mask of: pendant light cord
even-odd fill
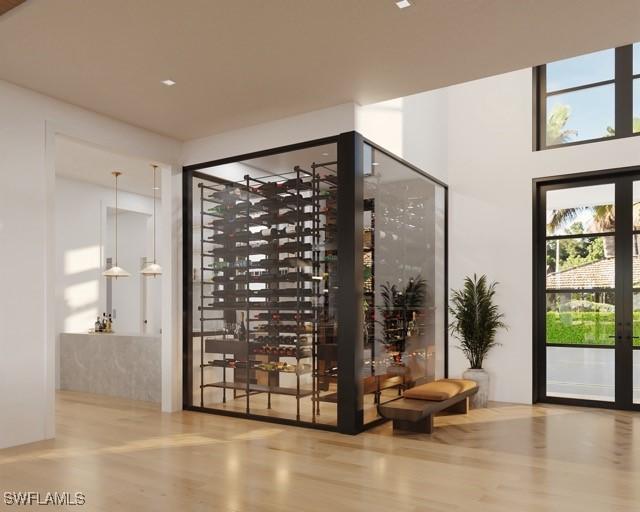
[[[118,176],[116,173],[115,178],[115,266],[118,267]]]
[[[156,192],[157,188],[156,183],[156,176],[157,166],[153,164],[153,183],[154,181],[153,190],[153,263],[156,264]]]

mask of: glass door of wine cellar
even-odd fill
[[[600,173],[577,179],[556,178],[535,181],[536,195],[534,229],[534,398],[540,401],[628,409],[638,408],[640,403],[640,180],[634,169],[614,173]]]

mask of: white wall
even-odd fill
[[[485,367],[493,374],[491,397],[496,400],[526,402],[531,401],[532,361],[532,289],[531,278],[532,256],[532,178],[553,175],[605,169],[640,164],[640,138],[629,138],[536,152],[532,151],[532,89],[531,70],[527,69],[448,88],[449,131],[448,136],[448,178],[451,189],[450,216],[450,284],[458,287],[464,276],[474,272],[483,273],[500,282],[498,299],[506,315],[510,330],[498,338],[504,344],[492,352]],[[454,350],[450,365],[454,374],[461,371],[465,365],[458,351]]]
[[[448,135],[447,90],[442,89],[426,93],[414,95],[360,107],[356,111],[356,130],[369,139],[420,168],[434,177],[446,183],[447,177],[447,151]]]
[[[344,104],[338,106],[294,116],[204,138],[189,141],[184,144],[183,160],[185,165],[189,165],[243,154],[335,135],[345,132],[354,130],[355,126],[356,105],[352,104]]]
[[[484,366],[492,375],[490,398],[494,400],[528,403],[532,396],[532,291],[531,278],[532,256],[532,178],[640,164],[640,138],[622,139],[537,152],[532,152],[532,81],[530,68],[384,103],[360,107],[357,114],[359,130],[449,184],[449,287],[460,287],[466,275],[486,273],[490,279],[500,281],[497,299],[506,316],[510,331],[500,333],[497,340],[503,344],[491,352]],[[459,376],[467,365],[454,339],[450,339],[450,375]],[[410,127],[397,119],[411,118]]]
[[[56,335],[62,332],[87,332],[93,325],[97,316],[106,310],[106,279],[102,276],[106,258],[111,256],[110,248],[113,244],[113,234],[109,228],[108,210],[114,208],[114,194],[112,189],[57,176],[55,185],[56,191],[55,213],[56,223]],[[132,275],[129,284],[134,286],[127,306],[117,296],[112,303],[119,310],[126,309],[137,312],[124,329],[128,332],[138,331],[140,302],[137,297],[140,281],[138,277],[139,256],[152,254],[151,239],[153,203],[151,198],[131,193],[119,191],[119,215],[139,215],[143,218],[144,226],[136,225],[133,233],[128,236],[127,230],[132,227],[130,222],[119,220],[119,251],[121,258],[128,257],[127,263],[135,263],[135,267],[121,263]],[[119,282],[113,284],[115,295],[118,287]],[[159,308],[159,297],[156,297],[158,304],[151,307]],[[158,326],[153,334],[159,334]]]
[[[0,81],[0,173],[2,180],[0,193],[0,285],[0,346],[0,448],[54,437],[55,347],[55,266],[54,247],[55,217],[54,213],[55,197],[54,189],[55,133],[63,133],[126,154],[160,162],[170,167],[180,163],[181,143],[55,100],[22,88]]]
[[[143,334],[143,295],[145,284],[151,278],[140,275],[141,259],[152,259],[151,238],[152,218],[150,213],[120,209],[119,204],[118,219],[118,265],[131,274],[128,278],[110,280],[112,301],[110,312],[106,307],[102,310],[113,314],[113,328],[115,332],[122,334]],[[111,258],[115,263],[115,210],[110,208],[107,217],[106,242],[105,258]],[[160,295],[150,297],[151,301],[160,302]],[[159,334],[159,329],[149,334]],[[107,284],[106,278],[102,278],[102,283]],[[152,306],[150,310],[156,310],[156,306]]]

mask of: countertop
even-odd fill
[[[159,336],[148,336],[137,334],[113,333],[60,333],[60,389],[86,392],[154,402],[161,402],[161,345]]]

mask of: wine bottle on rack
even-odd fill
[[[241,321],[238,330],[238,339],[241,341],[246,341],[247,331],[244,320],[245,314],[244,312],[241,312]]]
[[[268,214],[257,217],[254,218],[254,221],[267,225],[290,223],[303,222],[314,220],[315,217],[313,213],[305,213],[294,211],[289,211],[282,214]]]
[[[256,189],[262,195],[268,196],[274,194],[280,193],[285,191],[284,182],[277,182],[273,181],[275,182],[271,182],[265,183]]]
[[[312,266],[313,263],[311,259],[300,258],[294,257],[288,257],[281,260],[281,263],[283,267],[285,266],[291,268],[305,267]]]
[[[222,216],[227,212],[227,208],[223,205],[217,205],[217,206],[209,208],[207,212],[216,215]]]

